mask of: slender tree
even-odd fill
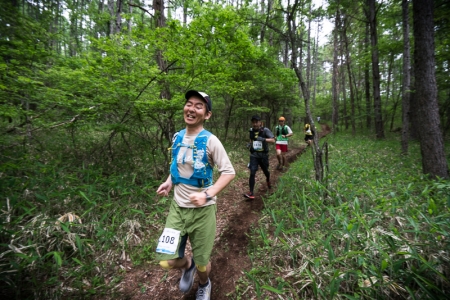
[[[368,60],[364,60],[364,88],[366,104],[366,129],[370,129],[372,125],[372,104],[370,94],[370,64]],[[370,27],[368,23],[366,23],[365,30],[366,32],[364,40],[364,45],[367,52],[368,52],[369,46],[370,48],[369,37]]]
[[[401,150],[403,154],[408,154],[409,128],[410,116],[409,118],[410,108],[410,56],[409,27],[409,0],[402,0],[402,17],[403,23],[402,27],[403,29],[403,71],[402,94],[402,121]]]
[[[382,106],[380,90],[380,81],[379,60],[378,45],[377,22],[377,17],[376,0],[367,0],[368,8],[367,6],[366,14],[369,21],[370,31],[372,66],[373,89],[374,109],[375,126],[376,138],[381,139],[385,137],[384,132],[384,128],[382,118]]]
[[[318,44],[319,39],[320,27],[321,29],[320,21],[318,21],[317,24],[317,29],[313,47],[313,62],[312,67],[313,65],[312,76],[312,89],[313,87],[312,100],[313,106],[315,109],[316,105],[316,101],[317,81],[317,72],[319,61],[318,57],[318,53],[319,43]]]
[[[341,84],[341,86],[340,90],[342,94],[342,111],[343,119],[345,130],[347,130],[349,126],[349,118],[352,116],[349,116],[347,108],[347,87],[345,69],[345,65],[346,63],[344,59],[343,60],[344,55],[343,50],[343,44],[341,41],[339,44],[339,58],[340,63],[338,67],[339,68],[339,72]]]
[[[351,120],[352,132],[354,136],[356,132],[355,115],[355,99],[354,86],[352,78],[351,61],[349,46],[349,42],[347,32],[347,30],[349,26],[349,19],[347,15],[345,15],[343,19],[343,23],[342,38],[344,43],[345,51],[345,59],[347,70],[349,81],[350,99],[351,113],[350,118]]]
[[[299,82],[299,84],[305,104],[306,116],[307,121],[310,123],[312,131],[314,132],[314,147],[315,151],[314,162],[316,180],[321,181],[323,180],[322,150],[319,146],[318,139],[318,135],[315,130],[314,122],[310,107],[310,93],[308,87],[308,83],[304,81],[304,76],[302,72],[302,61],[300,58],[302,52],[301,39],[298,34],[299,27],[297,24],[296,16],[301,6],[300,0],[295,0],[291,7],[288,0],[288,4],[287,17],[288,37],[291,48],[291,65],[294,70]]]
[[[308,85],[308,89],[311,90],[311,77],[312,79],[311,72],[311,30],[312,16],[311,18],[312,5],[310,1],[308,4],[308,16],[309,14],[307,29],[307,49],[306,74],[306,78]]]
[[[336,9],[335,20],[335,27],[333,31],[333,53],[332,76],[332,122],[333,132],[338,132],[339,112],[339,105],[338,96],[339,98],[338,89],[338,46],[339,48],[338,41],[338,29],[340,26],[339,19],[340,21],[340,13],[339,9]]]

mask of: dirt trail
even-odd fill
[[[265,178],[263,172],[259,170],[256,176],[256,186],[255,199],[251,201],[245,199],[242,195],[248,191],[248,178],[235,181],[224,191],[219,196],[217,218],[217,233],[211,261],[212,269],[210,276],[212,283],[212,292],[211,299],[217,300],[230,299],[227,295],[235,291],[236,281],[242,276],[244,270],[250,270],[252,264],[247,254],[248,236],[251,227],[256,225],[264,205],[261,197],[266,196],[270,193],[265,184]],[[195,299],[198,283],[198,277],[196,277],[193,288],[189,294],[185,295],[179,291],[178,286],[181,274],[179,270],[164,271],[156,264],[141,266],[135,268],[130,265],[126,266],[126,274],[121,286],[122,299],[156,299],[160,300],[179,299],[190,300]],[[270,153],[270,167],[272,186],[272,190],[276,189],[276,183],[284,171],[279,171],[275,169],[278,164],[275,153]],[[288,165],[294,161],[303,153],[305,145],[297,147],[291,147],[286,156]],[[327,135],[330,131],[329,125],[322,124],[322,131],[320,137]],[[253,298],[248,293],[248,298]]]

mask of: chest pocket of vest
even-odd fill
[[[212,133],[204,129],[196,138],[193,145],[186,145],[182,143],[182,141],[186,130],[181,130],[177,136],[172,148],[172,161],[170,170],[173,184],[183,183],[199,187],[207,187],[213,185],[213,170],[208,161],[206,146],[208,139]],[[193,164],[193,175],[189,178],[184,178],[180,176],[178,169],[178,155],[181,147],[192,148]],[[185,163],[184,156],[180,162]]]

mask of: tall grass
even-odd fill
[[[54,299],[65,298],[78,299],[106,293],[113,294],[124,269],[130,263],[138,264],[145,260],[151,260],[154,254],[154,246],[150,241],[156,241],[163,223],[167,202],[156,197],[155,188],[158,184],[148,173],[153,173],[152,153],[144,153],[135,159],[143,162],[127,166],[122,162],[121,172],[116,172],[112,167],[107,173],[101,163],[87,162],[79,157],[88,156],[89,150],[78,148],[76,152],[64,148],[71,141],[55,134],[52,150],[38,151],[28,149],[22,153],[2,153],[0,163],[0,194],[1,198],[0,227],[0,296],[4,299]]]
[[[265,199],[265,208],[259,226],[253,229],[251,248],[249,252],[253,262],[253,268],[247,274],[240,285],[251,285],[259,299],[442,299],[450,297],[450,182],[442,180],[431,181],[422,175],[419,145],[412,143],[409,156],[400,156],[400,142],[394,137],[379,142],[365,137],[354,138],[345,134],[328,136],[330,170],[322,185],[314,180],[314,168],[310,152],[304,153],[280,180],[276,191],[270,197]],[[237,291],[243,288],[238,286]]]

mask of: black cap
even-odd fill
[[[207,109],[208,111],[212,111],[212,103],[210,98],[206,93],[193,90],[188,90],[190,91],[186,92],[185,97],[186,101],[190,99],[189,98],[193,96],[197,96],[204,100],[207,105]]]
[[[257,115],[253,115],[255,116],[252,116],[251,120],[253,121],[254,120],[260,121],[262,119]]]

